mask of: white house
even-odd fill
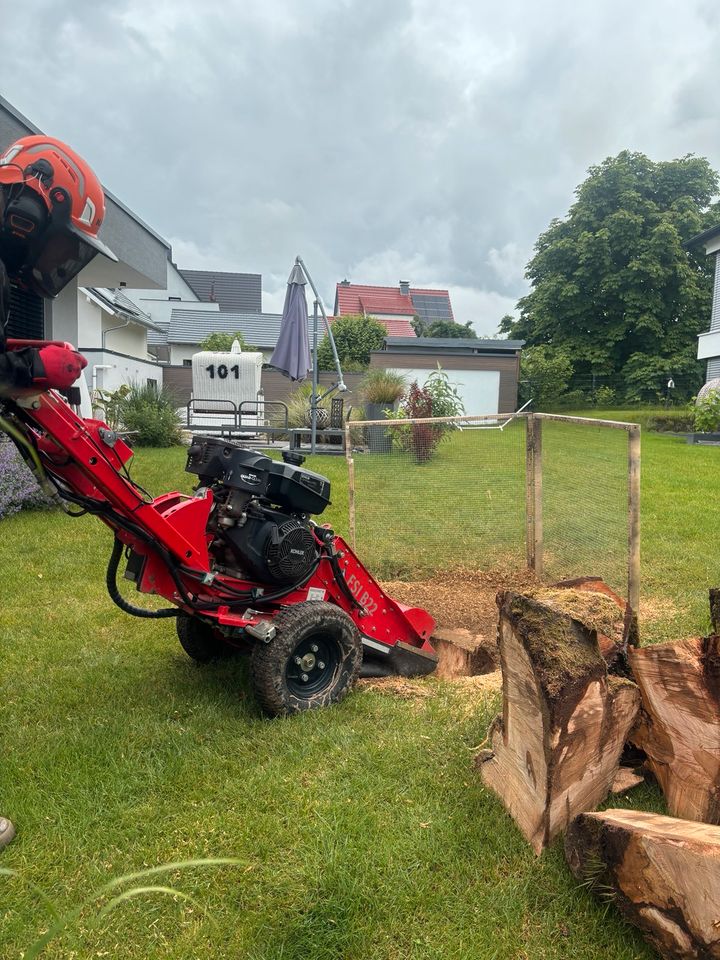
[[[105,189],[106,215],[100,237],[119,256],[116,264],[99,255],[52,302],[13,288],[11,305],[10,334],[23,338],[65,340],[75,345],[90,360],[84,375],[91,386],[94,372],[98,385],[110,390],[128,381],[162,383],[162,368],[147,349],[147,333],[156,325],[151,317],[124,296],[123,289],[164,290],[167,283],[168,263],[171,253],[169,244]],[[0,96],[0,152],[20,137],[44,133]]]
[[[706,255],[713,255],[715,264],[713,296],[710,325],[710,329],[706,332],[700,334],[698,338],[698,359],[706,361],[706,382],[720,377],[720,224],[692,238],[684,245],[688,247],[698,244],[704,244]]]

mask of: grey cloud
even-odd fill
[[[44,129],[66,139],[86,155],[110,188],[184,253],[223,267],[262,271],[269,293],[282,290],[293,256],[302,253],[331,303],[335,281],[349,274],[356,281],[397,283],[397,269],[413,269],[412,281],[455,287],[468,319],[485,332],[498,318],[471,313],[498,309],[524,293],[520,262],[553,216],[563,216],[587,167],[627,146],[664,159],[694,151],[720,167],[720,133],[712,115],[711,77],[720,26],[717,7],[702,0],[591,4],[556,0],[540,5],[512,0],[501,6],[454,0],[442,5],[424,0],[337,0],[209,2],[117,0],[113,2],[43,0],[6,13],[4,33],[19,40],[32,35],[38,55],[28,59],[27,42],[5,43],[3,94]]]

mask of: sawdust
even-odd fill
[[[554,589],[550,588],[542,588],[529,591],[525,593],[554,610],[566,614],[582,622],[588,627],[618,642],[622,641],[624,618],[624,614],[613,599],[600,593],[591,592],[569,588]]]
[[[427,579],[415,581],[387,581],[382,584],[384,590],[394,599],[406,604],[426,609],[435,618],[438,628],[464,628],[493,639],[497,630],[498,612],[495,598],[498,591],[509,589],[525,590],[538,584],[531,571],[486,570],[482,571],[459,567]]]
[[[359,690],[367,690],[390,695],[406,700],[426,700],[439,694],[443,689],[443,683],[450,684],[454,694],[458,694],[474,702],[486,696],[498,693],[502,687],[502,673],[498,670],[491,673],[475,676],[458,678],[440,683],[431,677],[424,679],[411,679],[399,677],[369,678],[359,680],[357,686]]]

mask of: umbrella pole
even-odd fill
[[[318,301],[316,298],[314,302],[313,321],[313,348],[312,355],[313,359],[312,376],[311,419],[311,454],[315,454],[316,450],[317,418],[318,370]]]
[[[346,391],[340,363],[333,335],[322,300],[302,258],[297,256],[296,261],[301,267],[316,297],[316,302],[322,313],[332,352],[338,377],[338,386],[341,391]]]

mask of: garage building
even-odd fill
[[[448,373],[464,403],[466,414],[512,413],[517,409],[520,354],[524,340],[387,337],[384,349],[371,353],[371,367],[396,370],[404,375],[410,384],[416,379],[421,387],[429,375],[440,367]]]

